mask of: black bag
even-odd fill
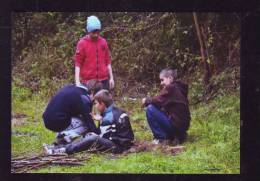
[[[129,119],[128,115],[123,110],[116,107],[113,107],[112,112],[113,116],[113,120],[111,124],[109,125],[104,126],[100,126],[101,133],[100,136],[104,138],[108,139],[114,142],[117,146],[119,150],[124,150],[130,148],[130,147],[133,143],[131,142],[134,140],[134,136],[131,125]]]

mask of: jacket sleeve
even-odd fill
[[[74,56],[75,66],[81,67],[81,66],[83,62],[85,57],[84,52],[84,44],[82,40],[81,40],[77,43],[76,52]]]
[[[167,87],[163,89],[162,89],[158,96],[150,97],[146,98],[145,105],[146,106],[150,105],[148,104],[153,104],[158,107],[161,108],[163,104],[169,97],[170,93],[170,89],[171,88]]]
[[[88,128],[91,132],[99,133],[99,132],[93,120],[91,115],[90,115],[92,107],[91,106],[91,102],[87,101],[87,99],[83,96],[81,96],[81,99],[80,110],[83,120],[86,124]],[[85,103],[84,103],[82,99],[85,99]]]

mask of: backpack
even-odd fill
[[[113,107],[112,111],[114,120],[113,119],[113,123],[111,125],[103,126],[100,127],[101,131],[101,137],[106,138],[114,142],[120,149],[124,150],[130,148],[130,147],[133,143],[131,142],[134,140],[134,136],[131,125],[129,119],[129,118],[125,111],[116,107]]]

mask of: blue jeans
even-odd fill
[[[172,120],[167,117],[168,116],[153,105],[151,104],[147,106],[146,111],[146,115],[148,123],[155,139],[173,139],[176,132],[179,132],[175,126],[173,125]]]

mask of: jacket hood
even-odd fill
[[[182,93],[187,97],[188,95],[188,85],[180,81],[175,81],[172,83],[179,87]]]
[[[92,41],[89,35],[85,35],[82,39],[86,41]],[[101,37],[101,36],[99,34],[98,39],[99,41]]]
[[[90,94],[89,90],[81,87],[75,86],[75,87],[79,89],[77,90],[79,90],[81,94],[88,96],[90,95]]]

